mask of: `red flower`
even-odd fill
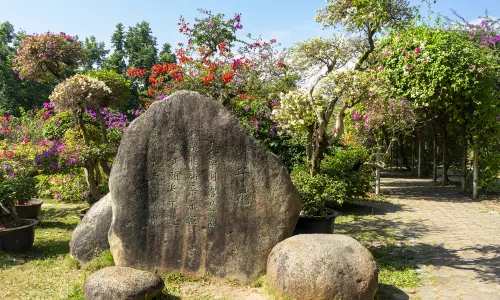
[[[226,83],[227,83],[231,82],[234,76],[234,73],[233,72],[229,72],[222,75],[222,80]]]
[[[215,79],[213,74],[211,72],[210,74],[204,77],[204,82],[206,85],[210,85],[213,80]]]
[[[131,68],[126,71],[127,76],[132,77],[137,77],[141,78],[145,76],[145,69],[135,68]]]
[[[224,42],[223,42],[219,44],[219,48],[221,55],[226,49],[227,44]]]

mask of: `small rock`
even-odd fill
[[[333,234],[304,234],[294,236],[283,241],[274,247],[268,259],[267,270],[267,279],[271,288],[282,295],[301,300],[342,299],[373,299],[378,285],[378,269],[371,253],[356,240],[348,236]]]
[[[126,267],[118,267],[114,266],[104,268],[90,275],[84,284],[83,289],[85,295],[88,300],[131,299],[152,299],[162,291],[164,287],[164,283],[160,276],[153,273]]]
[[[83,263],[88,262],[102,251],[108,249],[109,249],[108,234],[112,219],[111,198],[111,194],[109,193],[92,206],[83,219],[75,229],[70,240],[70,256]]]

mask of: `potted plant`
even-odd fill
[[[298,168],[292,174],[292,179],[302,199],[302,211],[295,229],[294,234],[315,233],[333,233],[334,221],[339,213],[331,208],[337,203],[341,203],[345,197],[346,189],[346,184],[342,181],[337,181],[326,174],[316,174],[312,176],[304,169]]]
[[[34,241],[35,227],[39,222],[35,219],[25,219],[19,218],[15,205],[16,201],[30,199],[36,195],[36,178],[21,176],[15,176],[12,172],[6,175],[3,171],[0,182],[0,250],[16,252],[23,252],[31,249]]]
[[[14,204],[15,206],[15,211],[19,219],[34,219],[38,220],[39,215],[43,201],[33,198],[37,195],[36,187],[37,179],[30,177],[19,177],[16,182],[15,187],[11,187],[12,193],[11,195],[15,198]]]

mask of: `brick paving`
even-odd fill
[[[398,205],[398,210],[391,212],[382,217],[397,221],[396,230],[404,235],[405,243],[415,249],[415,258],[422,280],[422,286],[407,292],[410,299],[500,300],[500,205],[494,201],[473,201],[468,197],[460,194],[457,188],[432,186],[430,179],[400,178],[389,176],[382,179],[382,189],[393,207]]]

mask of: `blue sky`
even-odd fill
[[[180,42],[185,42],[184,36],[178,33],[177,25],[178,17],[182,14],[189,23],[198,15],[197,7],[223,13],[230,18],[236,13],[242,13],[243,34],[250,32],[254,35],[262,35],[265,39],[275,38],[285,46],[291,46],[295,42],[315,36],[328,36],[331,31],[323,31],[320,25],[313,20],[317,10],[325,5],[325,0],[216,0],[182,0],[174,1],[158,0],[154,1],[79,0],[0,0],[0,22],[9,21],[15,26],[16,30],[23,29],[28,33],[52,31],[53,32],[65,32],[72,35],[78,35],[81,39],[93,35],[100,41],[104,41],[108,49],[110,45],[110,38],[118,22],[122,22],[126,28],[144,20],[150,23],[154,35],[158,40],[158,49],[164,42],[168,42],[175,46]],[[452,16],[450,8],[457,10],[462,16],[469,20],[476,20],[488,8],[491,16],[500,17],[500,6],[498,0],[438,0],[433,6],[433,11]],[[410,0],[415,4],[419,4],[420,0]]]

